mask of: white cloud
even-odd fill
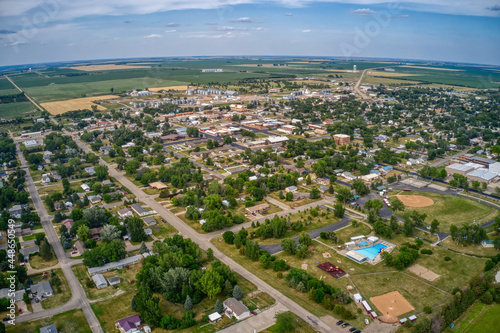
[[[172,22],[169,23],[165,26],[168,27],[176,27],[180,26],[180,24]]]
[[[306,29],[301,31],[304,33],[309,33],[313,31],[310,29]]]
[[[230,22],[241,23],[251,23],[253,22],[251,18],[247,17],[241,17],[239,18],[230,20],[232,21]]]
[[[158,34],[151,34],[149,35],[143,37],[145,38],[162,38],[162,36]]]
[[[2,45],[7,47],[11,46],[14,46],[26,44],[28,43],[25,41],[18,40],[8,43]]]
[[[283,15],[291,17],[292,15],[293,17],[293,13],[286,13]]]
[[[174,33],[178,31],[174,29],[173,29],[171,30],[165,30],[165,33]]]
[[[231,38],[239,37],[237,38],[243,37],[249,35],[249,33],[245,32],[239,32],[237,33],[230,31],[227,32],[223,34],[210,35],[208,34],[198,34],[185,36],[188,38],[195,38],[212,39]]]
[[[224,26],[216,26],[212,29],[215,31],[261,31],[264,29],[261,27],[250,28],[248,27],[242,27]]]
[[[362,16],[366,16],[370,14],[376,14],[377,12],[372,10],[368,8],[363,8],[365,9],[361,9],[353,10],[352,13],[356,15]]]

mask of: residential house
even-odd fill
[[[133,215],[133,211],[128,208],[124,208],[118,211],[118,215],[123,218],[130,217],[134,216]]]
[[[128,257],[126,258],[115,262],[111,262],[104,265],[103,266],[88,268],[88,273],[92,276],[98,273],[102,273],[115,269],[121,269],[124,267],[134,264],[138,263],[143,257],[140,255],[134,255],[136,256]]]
[[[148,185],[150,186],[150,187],[154,189],[163,190],[168,188],[168,186],[161,182],[154,182]]]
[[[107,287],[108,285],[107,281],[102,274],[95,274],[92,278],[97,288],[97,289],[101,289]]]
[[[87,167],[84,169],[90,176],[91,174],[91,176],[96,174],[96,173],[93,166],[89,167]]]
[[[121,279],[119,277],[116,276],[108,278],[108,281],[110,285],[115,285],[121,282]]]
[[[147,210],[144,208],[143,208],[141,204],[137,203],[131,205],[132,210],[140,216],[144,216],[149,215],[155,213],[154,211]]]
[[[100,239],[100,232],[102,228],[92,228],[91,230],[90,228],[90,233],[91,239],[93,239],[97,241]]]
[[[9,213],[12,217],[17,218],[21,218],[22,212],[22,206],[20,205],[14,205],[13,207],[9,209]]]
[[[24,292],[25,294],[25,289],[16,290],[14,293],[13,298],[11,294],[11,293],[9,288],[3,288],[1,289],[0,290],[0,299],[3,298],[14,299],[16,302],[19,301],[23,300]]]
[[[133,333],[138,332],[138,329],[141,324],[141,320],[139,316],[136,314],[125,318],[119,319],[115,325],[116,329],[117,328],[125,333]]]
[[[81,187],[85,192],[89,192],[91,190],[90,186],[86,184],[82,184]]]
[[[152,217],[146,217],[143,219],[146,224],[146,225],[150,226],[158,224],[157,223],[156,219]]]
[[[297,186],[292,186],[294,185],[287,187],[285,189],[286,192],[292,192],[292,193],[297,191]]]
[[[86,251],[87,250],[84,245],[84,244],[81,240],[77,240],[79,241],[76,241],[73,248],[73,252],[72,254],[77,256],[82,255],[83,255],[84,251]]]
[[[58,333],[58,331],[55,325],[56,324],[51,324],[51,325],[40,328],[40,333]]]
[[[29,260],[30,255],[34,253],[38,253],[40,250],[39,246],[37,245],[33,245],[35,246],[25,247],[20,249],[19,252],[23,255],[26,260]]]
[[[248,308],[240,301],[232,297],[227,299],[223,302],[224,310],[225,314],[230,318],[234,317],[238,320],[240,320],[246,318],[250,316],[250,312]]]
[[[68,231],[71,229],[75,222],[73,221],[75,220],[70,219],[66,219],[62,221],[62,225],[64,225]]]
[[[53,290],[49,281],[40,281],[39,283],[35,284],[32,285],[30,289],[31,293],[35,294],[39,297],[48,297],[53,295]]]
[[[95,196],[90,196],[88,197],[89,201],[93,204],[96,204],[102,201],[102,197],[99,195],[93,195]]]

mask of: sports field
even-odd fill
[[[498,327],[500,327],[500,304],[486,305],[478,301],[468,309],[468,310],[455,324],[453,331],[459,333],[473,333],[494,332],[498,332]]]
[[[396,191],[394,195],[409,197],[410,196],[415,196],[428,198],[435,203],[424,207],[407,207],[406,210],[417,210],[418,212],[428,214],[425,223],[430,224],[433,219],[437,219],[440,223],[439,230],[449,232],[450,225],[460,225],[464,223],[473,223],[477,217],[477,223],[481,224],[489,221],[493,219],[498,215],[498,211],[488,205],[469,199],[457,196],[443,194],[418,191],[404,192],[399,193]],[[408,197],[404,199],[410,200]]]
[[[98,110],[104,110],[107,108],[96,104],[92,101],[100,100],[104,100],[111,99],[119,97],[115,95],[106,95],[104,96],[92,97],[72,99],[71,100],[42,103],[40,105],[53,115],[56,115],[71,111],[83,109],[89,109],[90,111],[92,105],[97,105]]]

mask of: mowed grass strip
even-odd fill
[[[470,307],[466,313],[456,322],[453,331],[459,333],[475,333],[494,332],[498,332],[498,327],[500,327],[500,304],[486,305],[478,301]]]
[[[16,323],[16,325],[7,327],[6,331],[11,333],[39,332],[40,328],[53,324],[55,324],[59,333],[92,333],[92,332],[84,315],[82,310],[78,309],[66,312],[50,317],[45,318],[35,321],[20,323]]]
[[[477,223],[480,224],[487,222],[493,219],[498,215],[498,211],[492,207],[474,200],[457,196],[435,193],[416,191],[410,192],[401,192],[400,195],[418,195],[430,198],[434,201],[434,205],[420,208],[406,207],[406,210],[415,210],[421,213],[427,214],[425,224],[430,224],[432,220],[437,219],[440,223],[439,230],[443,232],[449,232],[450,225],[460,225],[464,223],[471,223],[478,218]],[[394,195],[399,193],[395,190]]]

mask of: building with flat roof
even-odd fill
[[[88,273],[92,276],[99,273],[103,273],[109,271],[113,269],[121,269],[124,267],[134,264],[141,262],[139,261],[144,257],[139,254],[134,256],[123,259],[119,261],[113,262],[108,263],[102,266],[88,268]]]
[[[499,178],[499,176],[495,173],[489,172],[488,169],[480,168],[482,169],[477,169],[467,174],[467,178],[471,181],[474,181],[485,182],[488,184],[494,182],[496,182]]]
[[[336,134],[332,136],[334,140],[336,145],[342,146],[343,145],[349,145],[350,143],[350,136],[345,134]]]

